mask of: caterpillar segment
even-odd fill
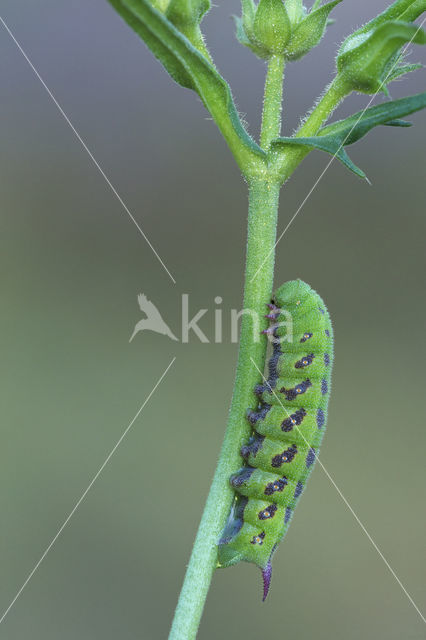
[[[300,280],[284,283],[277,291],[268,307],[270,326],[266,331],[273,338],[273,351],[268,364],[268,378],[253,390],[259,401],[256,409],[247,411],[247,420],[254,430],[250,439],[240,450],[245,465],[229,479],[235,494],[235,501],[219,544],[219,565],[225,567],[244,561],[256,564],[262,571],[264,587],[263,597],[264,601],[269,591],[272,571],[272,558],[278,544],[287,532],[295,508],[316,460],[325,430],[333,359],[333,331],[328,311],[321,297],[307,284]]]

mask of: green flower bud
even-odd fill
[[[254,20],[253,29],[253,33],[254,39],[259,46],[268,51],[270,55],[275,54],[283,54],[285,47],[289,40],[291,35],[291,24],[285,7],[282,0],[260,0]]]
[[[296,28],[293,33],[289,43],[286,48],[286,57],[290,60],[295,60],[301,58],[319,43],[323,36],[327,26],[329,15],[333,8],[343,0],[335,0],[313,11],[302,20]]]
[[[367,32],[357,31],[343,43],[337,58],[337,68],[340,75],[350,89],[364,93],[373,94],[384,89],[390,80],[392,69],[398,62],[399,53],[402,46],[408,42],[418,44],[426,44],[426,33],[416,25],[398,21],[382,23],[372,30]],[[408,0],[404,0],[406,5]]]

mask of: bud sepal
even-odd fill
[[[271,55],[282,55],[291,36],[291,23],[284,4],[281,0],[260,0],[254,19],[253,26],[253,35],[255,43]]]
[[[329,13],[343,0],[335,0],[312,11],[296,26],[286,50],[286,58],[289,60],[298,60],[308,53],[312,49],[319,44],[326,30],[329,20]]]

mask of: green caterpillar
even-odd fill
[[[272,324],[265,332],[273,337],[273,353],[269,361],[269,377],[265,384],[258,385],[254,391],[260,400],[257,410],[248,412],[246,417],[255,430],[247,445],[242,446],[241,453],[246,465],[230,478],[230,483],[236,493],[236,500],[219,544],[219,565],[224,568],[245,560],[254,563],[262,569],[264,588],[263,601],[268,593],[272,574],[271,560],[279,542],[287,532],[294,509],[312,470],[325,431],[333,355],[333,333],[329,314],[320,296],[301,280],[286,282],[274,293],[268,316]],[[289,337],[288,326],[292,326],[292,333]]]

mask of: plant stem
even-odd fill
[[[279,55],[272,55],[269,61],[265,85],[263,113],[262,118],[262,128],[260,142],[262,148],[267,150],[272,140],[280,135],[282,106],[283,86],[284,71],[285,65],[284,57]]]
[[[323,124],[331,115],[343,99],[350,93],[350,89],[343,83],[341,79],[337,76],[330,85],[318,104],[296,133],[296,137],[307,137],[316,135]],[[290,147],[287,151],[285,155],[280,155],[277,159],[275,169],[280,178],[281,183],[285,182],[288,178],[295,170],[300,163],[310,151],[310,148],[294,147]]]
[[[193,640],[196,635],[213,573],[217,566],[217,544],[234,500],[234,494],[229,484],[229,477],[241,467],[240,447],[249,437],[251,429],[245,417],[247,408],[255,408],[256,404],[253,388],[259,382],[258,369],[263,370],[267,344],[266,338],[260,332],[268,325],[264,316],[272,292],[273,282],[278,204],[280,187],[279,181],[271,181],[266,171],[262,176],[249,180],[249,207],[244,302],[236,377],[227,428],[219,459],[196,538],[168,640]],[[262,148],[269,148],[270,141],[279,135],[281,123],[281,111],[284,62],[281,56],[273,56],[270,61],[266,80],[261,139]]]
[[[196,635],[213,572],[217,565],[217,544],[234,500],[234,494],[229,484],[229,477],[241,467],[240,447],[247,439],[251,430],[245,416],[247,408],[254,408],[256,404],[253,388],[259,381],[257,367],[263,371],[267,343],[266,338],[259,332],[268,325],[264,317],[273,286],[273,280],[279,188],[279,184],[271,184],[266,180],[254,180],[250,186],[249,199],[248,233],[244,301],[244,312],[242,319],[240,344],[235,383],[227,428],[218,463],[192,552],[170,634],[169,640],[192,640]],[[263,267],[255,277],[256,271],[264,261]]]

